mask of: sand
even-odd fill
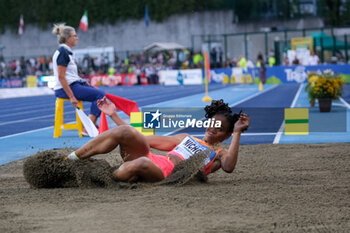
[[[31,157],[0,166],[0,232],[350,232],[350,143],[345,143],[329,144],[249,145],[240,147],[239,161],[234,172],[230,174],[220,171],[199,180],[191,173],[180,182],[170,182],[166,185],[154,184],[117,184],[109,182],[108,170],[119,165],[121,161],[117,150],[105,155],[99,155],[82,165],[66,165],[49,168],[58,171],[66,168],[67,176],[46,178],[58,186],[67,188],[34,188],[25,180],[23,164],[29,164]],[[96,163],[104,169],[97,170]],[[72,149],[64,149],[67,153]],[[100,174],[104,174],[102,179]]]

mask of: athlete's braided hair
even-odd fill
[[[211,118],[217,114],[220,114],[226,117],[226,118],[229,123],[228,132],[233,132],[234,126],[234,125],[238,120],[240,116],[240,114],[232,114],[232,110],[231,109],[226,102],[225,104],[222,98],[221,100],[212,100],[211,104],[206,106],[204,110],[205,110],[206,114],[205,115],[206,118]]]

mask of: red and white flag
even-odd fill
[[[20,37],[23,33],[24,29],[24,24],[23,15],[21,15],[20,18],[19,23],[18,34]]]
[[[87,11],[85,11],[83,16],[82,17],[80,21],[80,23],[79,27],[85,32],[87,31],[88,27],[88,16]]]

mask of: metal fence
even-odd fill
[[[342,62],[347,63],[349,62],[350,36],[349,32],[341,34],[339,33],[335,33],[338,28],[307,28],[309,29],[295,30],[289,30],[266,32],[253,32],[213,35],[192,35],[191,41],[193,50],[196,51],[203,50],[210,50],[215,47],[221,47],[223,51],[223,59],[227,60],[229,58],[237,58],[241,55],[254,61],[255,61],[259,53],[263,54],[267,59],[272,51],[276,58],[276,65],[282,64],[283,55],[291,46],[291,39],[297,37],[305,37],[312,36],[314,41],[313,45],[313,49],[317,54],[319,56],[322,63]],[[325,36],[314,37],[313,33],[318,33]]]

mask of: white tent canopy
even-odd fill
[[[171,50],[178,50],[185,49],[185,47],[177,43],[169,42],[155,42],[151,44],[145,47],[144,46],[144,51],[154,51]]]

